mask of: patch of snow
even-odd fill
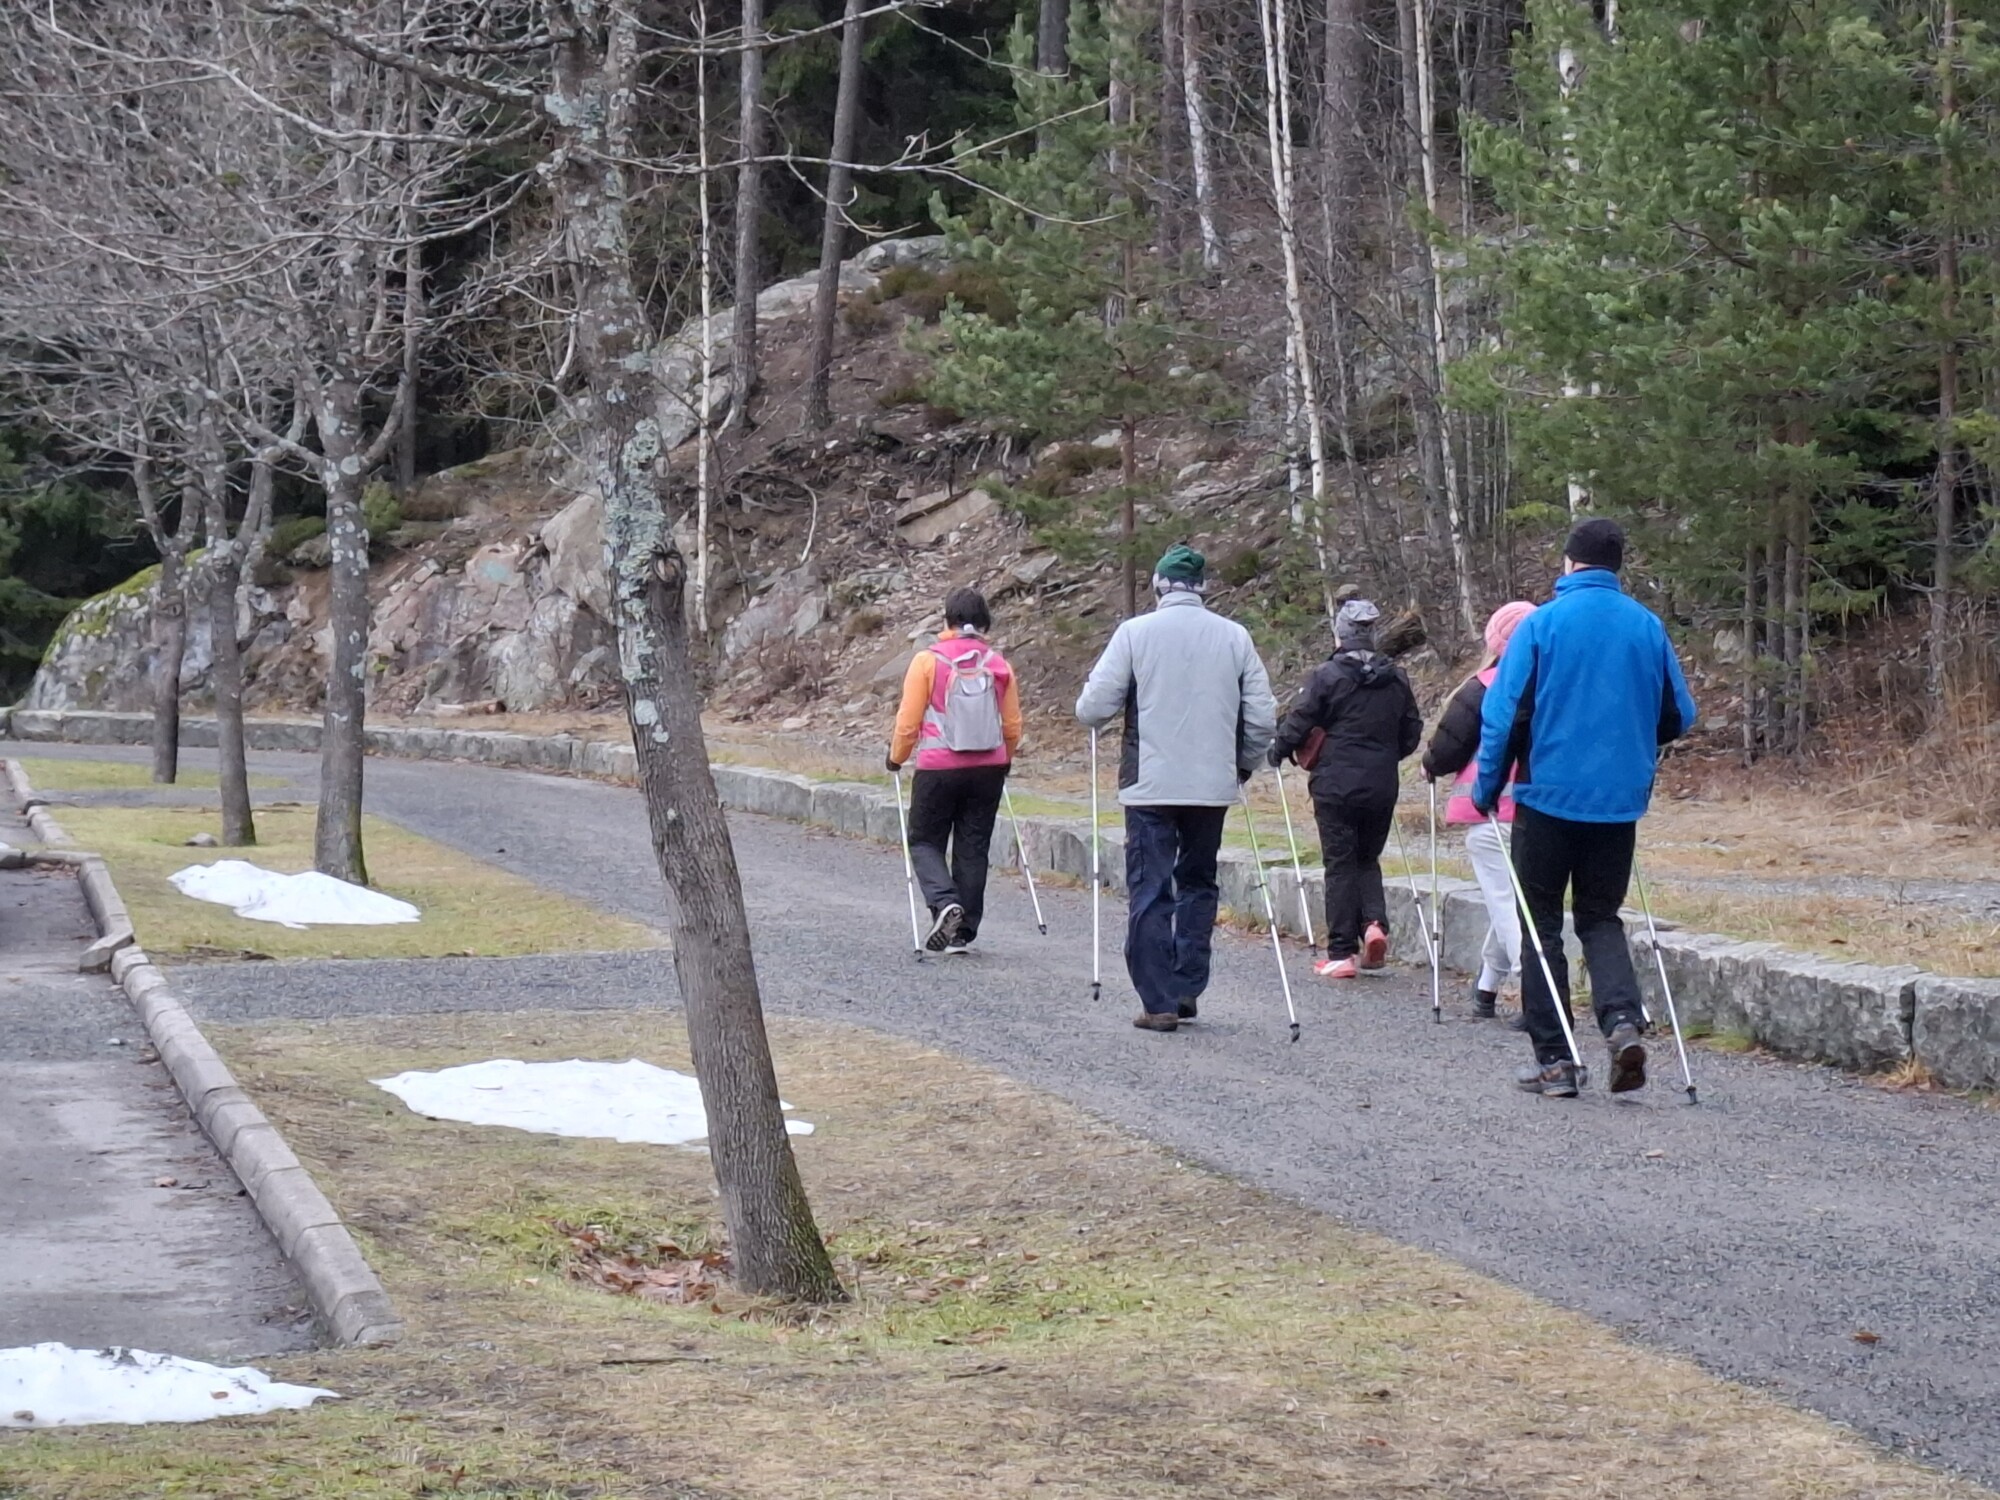
[[[298,928],[316,925],[382,925],[419,922],[421,915],[417,907],[376,891],[312,871],[289,875],[272,872],[245,861],[231,859],[184,868],[168,878],[186,896],[228,906],[240,917]]]
[[[529,1062],[500,1059],[431,1072],[411,1071],[373,1082],[425,1117],[574,1137],[604,1138],[627,1143],[682,1145],[707,1139],[707,1121],[696,1078],[634,1059],[621,1063],[598,1061]],[[787,1133],[806,1136],[815,1128],[805,1121],[787,1121]]]
[[[41,1428],[117,1423],[195,1422],[214,1418],[307,1407],[320,1398],[338,1398],[333,1391],[276,1382],[256,1368],[224,1368],[198,1361],[130,1349],[80,1350],[55,1342],[0,1350],[0,1428]]]

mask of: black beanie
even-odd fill
[[[1625,538],[1621,527],[1614,521],[1603,518],[1591,518],[1578,523],[1571,531],[1563,554],[1581,567],[1603,568],[1617,573],[1622,566]]]

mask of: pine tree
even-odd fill
[[[1187,275],[1153,251],[1158,225],[1134,164],[1144,156],[1147,128],[1142,118],[1113,119],[1111,79],[1120,78],[1125,99],[1149,98],[1138,37],[1123,26],[1107,32],[1107,16],[1081,4],[1072,12],[1068,75],[1037,73],[1033,36],[1017,26],[1010,48],[1021,140],[1038,142],[1029,153],[959,160],[956,167],[984,190],[972,211],[958,217],[936,209],[955,260],[977,267],[1000,291],[984,312],[955,303],[943,314],[926,394],[935,402],[1037,441],[1077,438],[1117,429],[1122,469],[1116,551],[1123,561],[1127,612],[1136,611],[1139,563],[1152,538],[1140,534],[1139,428],[1154,416],[1196,417],[1219,410],[1226,394],[1213,373],[1214,351],[1201,328],[1178,313],[1173,293]],[[1103,516],[1027,499],[1028,512],[1057,542],[1102,544]]]

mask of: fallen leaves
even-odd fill
[[[1881,1335],[1866,1329],[1855,1331],[1852,1337],[1855,1342],[1870,1346],[1880,1343]]]
[[[568,1240],[567,1274],[571,1278],[615,1295],[631,1295],[645,1301],[678,1305],[713,1303],[728,1268],[728,1255],[715,1249],[695,1253],[669,1239],[618,1242],[597,1226],[552,1221],[550,1226]]]

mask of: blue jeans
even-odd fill
[[[1222,807],[1156,805],[1125,808],[1128,908],[1128,930],[1125,951],[1128,973],[1148,1013],[1177,1015],[1181,1005],[1198,999],[1209,983],[1213,928],[1218,906],[1217,856],[1228,808]]]

